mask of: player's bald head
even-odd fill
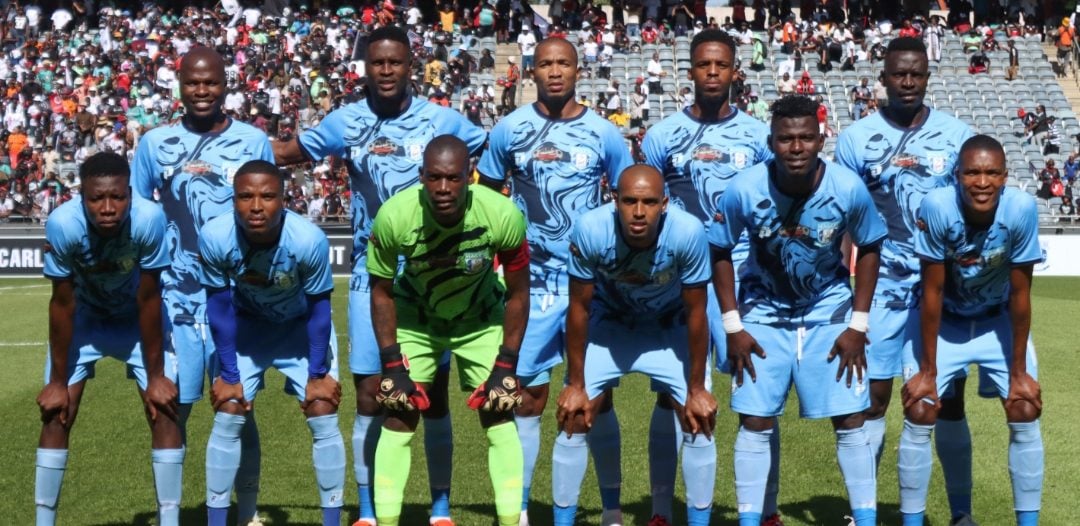
[[[204,69],[210,72],[220,74],[223,79],[225,66],[224,61],[220,54],[213,49],[205,46],[195,46],[186,54],[182,57],[180,72],[181,77],[198,69]]]
[[[967,152],[981,151],[999,154],[1004,160],[1005,152],[1001,143],[993,137],[985,134],[981,134],[970,137],[963,143],[959,152],[960,158]]]
[[[439,158],[449,158],[465,160],[467,161],[469,157],[469,149],[465,142],[454,135],[446,134],[435,137],[427,146],[424,153],[424,163],[427,164]]]
[[[623,171],[620,175],[616,191],[622,193],[639,184],[644,184],[659,193],[663,193],[664,187],[664,181],[660,172],[655,168],[649,165],[639,163],[630,166]]]
[[[576,47],[563,38],[552,37],[543,40],[537,45],[534,54],[538,63],[541,57],[546,56],[547,50],[554,50],[558,49],[567,52],[573,59],[575,67],[578,63],[578,55]]]

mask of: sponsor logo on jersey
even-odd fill
[[[789,226],[782,226],[778,231],[780,237],[785,238],[799,239],[807,237],[810,233],[810,228],[803,225],[793,225]]]
[[[691,155],[694,160],[708,163],[709,162],[716,162],[723,163],[728,161],[729,157],[726,153],[708,144],[703,144],[698,146],[692,151]]]
[[[194,160],[186,163],[183,167],[183,171],[194,176],[206,176],[212,174],[214,167],[210,163],[203,160]]]
[[[556,146],[549,142],[545,142],[533,151],[533,159],[542,162],[557,162],[559,161],[568,160],[568,155]]]
[[[910,154],[898,154],[891,158],[891,165],[901,168],[914,168],[920,166],[920,161],[918,156]]]
[[[370,154],[382,156],[391,155],[399,152],[399,146],[387,137],[379,137],[368,144],[367,149]]]

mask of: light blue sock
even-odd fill
[[[1010,432],[1008,458],[1009,468],[1014,497],[1014,508],[1017,512],[1018,522],[1021,517],[1020,512],[1034,512],[1034,520],[1038,518],[1038,512],[1041,508],[1044,462],[1044,450],[1039,420],[1029,422],[1008,424]],[[1017,524],[1024,525],[1024,521]]]
[[[240,461],[241,453],[240,435],[245,420],[245,416],[219,412],[215,414],[214,421],[207,447],[205,467],[206,471],[206,504],[209,509],[219,508],[227,510],[230,504],[231,493]]]
[[[778,513],[778,498],[780,478],[780,461],[781,457],[780,434],[780,428],[779,417],[773,419],[774,426],[770,438],[770,467],[767,480],[762,515],[768,517]]]
[[[939,419],[936,424],[934,435],[938,458],[941,464],[950,508],[953,518],[966,514],[970,515],[972,511],[972,451],[970,430],[966,418],[954,421]]]
[[[523,475],[523,487],[522,510],[527,510],[531,487],[531,483],[540,446],[541,416],[515,416],[515,423],[523,451],[524,464]]]
[[[620,428],[615,409],[601,413],[594,418],[593,425],[586,436],[586,440],[593,459],[597,477],[603,509],[608,510],[620,509],[621,477],[621,441]]]
[[[900,497],[900,511],[903,515],[904,526],[922,525],[932,467],[932,455],[930,439],[935,426],[914,424],[905,418],[899,444],[897,466]]]
[[[247,413],[245,423],[241,433],[241,454],[240,463],[235,481],[235,489],[237,501],[237,514],[238,522],[245,524],[256,516],[257,510],[257,503],[259,488],[261,456],[261,450],[260,439],[253,409]]]
[[[880,462],[884,450],[885,436],[887,429],[886,420],[884,416],[877,419],[869,419],[865,420],[863,428],[865,429],[868,436],[870,446],[874,456],[875,471]]]
[[[374,469],[373,471],[375,451],[383,421],[383,416],[370,416],[355,414],[352,441],[354,460],[354,471],[358,489],[359,518],[373,521],[375,517],[372,488]]]
[[[740,426],[734,446],[734,474],[739,526],[759,526],[762,515],[762,509],[768,474],[771,463],[770,459],[771,453],[770,448],[771,436],[776,430],[753,431]]]
[[[650,423],[648,443],[648,454],[652,507],[652,515],[659,515],[671,520],[679,449],[682,442],[681,431],[675,411],[654,405]]]
[[[1039,519],[1039,511],[1016,511],[1017,526],[1037,526]]]
[[[556,439],[552,457],[552,493],[553,497],[555,526],[573,526],[582,481],[584,477],[588,463],[588,453],[585,433],[577,433],[568,438],[564,432],[560,432]]]
[[[876,467],[874,454],[869,442],[869,437],[864,426],[856,429],[844,429],[836,430],[838,463],[845,482],[852,511],[857,526],[874,526],[876,521]]]
[[[68,449],[54,449],[38,448],[36,454],[35,484],[36,522],[37,526],[50,526],[55,524],[58,504],[68,456]]]
[[[181,447],[177,449],[152,449],[151,456],[159,513],[159,526],[179,526],[179,508],[182,498],[182,477],[185,448]]]
[[[688,433],[683,433],[683,446],[682,471],[686,490],[687,516],[688,526],[708,526],[710,521],[716,473],[716,445],[714,439],[703,434],[692,435]]]
[[[452,432],[451,417],[449,413],[441,418],[424,418],[424,443],[428,469],[429,485],[431,493],[431,517],[450,517],[449,501],[452,475],[453,437]]]
[[[307,418],[307,423],[313,437],[312,456],[316,479],[319,490],[321,508],[336,508],[340,509],[343,505],[343,494],[345,482],[345,476],[346,456],[344,443],[339,427],[339,416],[335,413],[327,415]]]

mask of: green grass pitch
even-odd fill
[[[59,514],[61,525],[122,525],[155,523],[155,504],[149,460],[149,436],[133,383],[126,380],[120,362],[105,360],[89,384],[74,432]],[[24,525],[33,523],[34,452],[40,427],[35,398],[41,387],[47,330],[48,283],[42,279],[0,280],[0,353],[3,357],[0,378],[0,524]],[[1035,281],[1033,327],[1045,404],[1042,427],[1046,450],[1043,524],[1072,524],[1071,506],[1080,486],[1080,424],[1075,416],[1080,415],[1076,315],[1080,306],[1080,278],[1040,278]],[[268,387],[256,400],[263,449],[260,512],[272,524],[318,525],[321,519],[310,458],[310,437],[295,400],[281,392],[283,376],[271,372]],[[782,421],[783,451],[780,508],[788,525],[842,525],[847,504],[835,457],[834,440],[828,422],[799,420],[794,399]],[[968,386],[968,411],[974,443],[974,512],[981,525],[1005,525],[1013,522],[1006,456],[1008,434],[999,402],[976,399],[974,386]],[[487,526],[493,523],[494,511],[486,466],[486,445],[475,415],[465,407],[465,393],[451,392],[455,440],[452,513],[460,526]],[[622,429],[623,503],[627,524],[643,524],[648,520],[647,427],[653,398],[643,377],[631,376],[614,394]],[[181,523],[204,524],[204,454],[212,417],[208,402],[196,405],[190,423]],[[717,428],[718,458],[714,524],[735,524],[732,450],[738,420],[727,408],[727,377],[713,376],[720,409]],[[902,419],[896,403],[889,411],[887,446],[878,476],[879,523],[899,524],[895,455]],[[543,442],[533,485],[531,516],[535,525],[550,524],[550,455],[555,432],[552,408],[555,392],[543,428]],[[426,525],[429,499],[421,436],[415,438],[412,476],[406,494],[403,525]],[[341,357],[344,397],[340,422],[349,452],[346,515],[350,524],[356,517],[356,494],[351,465],[352,389],[345,356]],[[591,469],[582,489],[579,524],[599,524],[599,495]],[[948,509],[940,472],[935,465],[928,515],[935,526],[948,524]],[[334,305],[340,347],[346,350],[346,281],[338,279]],[[682,499],[676,498],[676,523],[682,523]]]

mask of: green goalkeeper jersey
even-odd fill
[[[422,185],[417,184],[396,194],[383,203],[374,220],[368,246],[367,270],[373,276],[396,280],[394,292],[398,315],[413,318],[417,321],[490,322],[501,320],[503,315],[504,288],[493,266],[494,255],[519,248],[525,240],[525,219],[520,210],[506,197],[481,185],[467,186],[466,212],[461,222],[451,228],[440,225],[430,213]],[[398,267],[401,256],[405,261],[400,273]]]

